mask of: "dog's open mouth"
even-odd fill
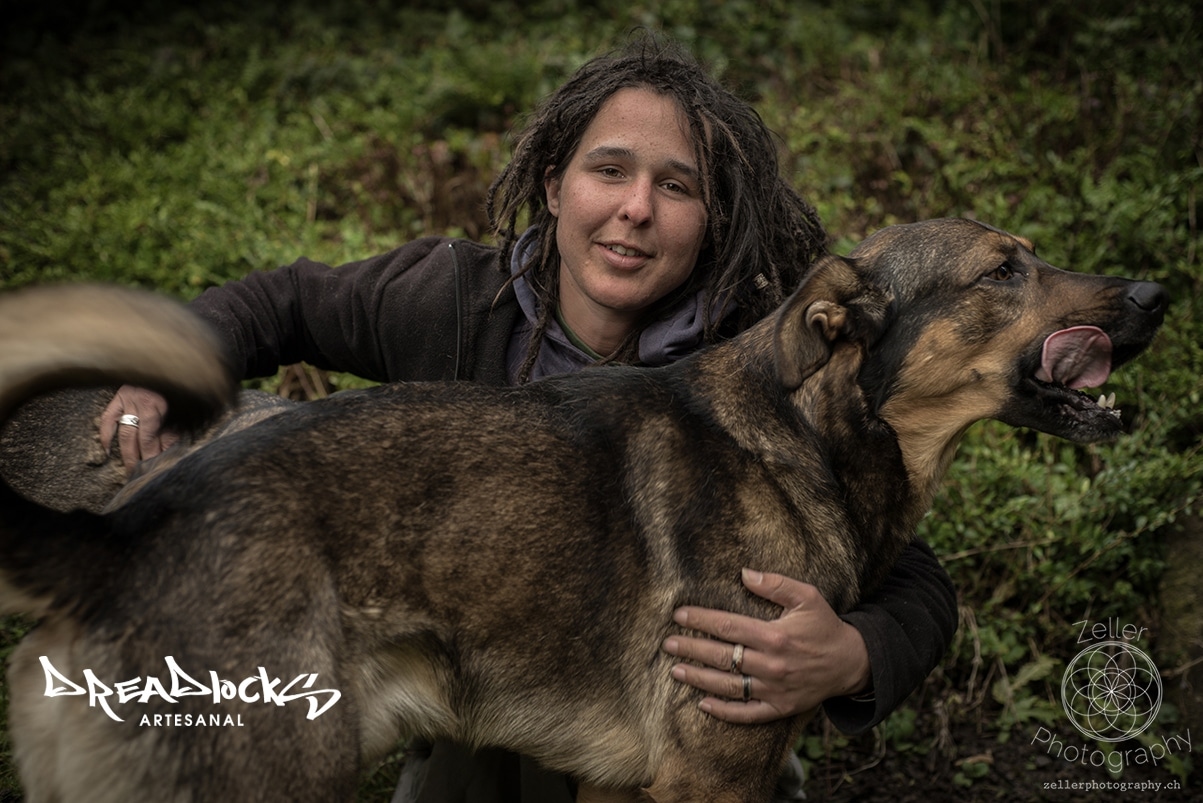
[[[1096,440],[1116,435],[1121,429],[1120,411],[1116,409],[1114,393],[1095,396],[1083,392],[1083,388],[1098,388],[1106,382],[1112,371],[1112,341],[1106,333],[1094,326],[1076,326],[1050,334],[1044,342],[1039,367],[1028,381],[1042,407],[1041,424],[1038,428],[1051,434],[1078,440]]]
[[[1042,363],[1036,378],[1045,383],[1061,385],[1071,389],[1100,386],[1110,377],[1112,346],[1110,338],[1101,329],[1091,326],[1076,326],[1053,333],[1044,342],[1042,352]]]

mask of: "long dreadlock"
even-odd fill
[[[776,141],[755,110],[711,78],[696,60],[675,44],[650,36],[635,40],[623,50],[589,61],[537,108],[516,140],[513,159],[489,188],[488,209],[490,223],[501,245],[501,267],[508,270],[524,213],[527,225],[538,226],[539,237],[521,271],[538,300],[539,312],[519,381],[527,381],[558,298],[560,257],[556,244],[556,219],[547,208],[544,186],[549,166],[555,178],[563,172],[599,109],[619,89],[644,87],[673,98],[687,121],[702,177],[702,195],[707,212],[707,240],[688,281],[652,308],[644,322],[650,322],[702,289],[706,305],[704,343],[714,342],[732,326],[739,332],[762,318],[783,301],[825,246],[826,234],[814,209],[780,177]],[[637,331],[611,359],[632,362],[637,349]],[[716,322],[715,305],[735,300],[735,310],[720,329]]]

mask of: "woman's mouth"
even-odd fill
[[[602,243],[601,247],[605,260],[613,269],[623,271],[636,271],[647,265],[651,257],[648,253],[632,246],[619,243]]]
[[[609,250],[621,256],[628,257],[646,257],[646,254],[634,248],[627,247],[620,244],[607,244],[605,247]]]

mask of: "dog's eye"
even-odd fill
[[[1005,262],[984,276],[988,279],[997,282],[1005,282],[1009,281],[1017,276],[1017,271],[1007,262]]]

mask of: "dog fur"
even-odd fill
[[[964,431],[986,417],[1084,442],[1110,438],[1122,430],[1118,415],[1041,373],[1041,347],[1053,332],[1086,325],[1105,331],[1116,366],[1145,349],[1162,320],[1167,300],[1157,284],[1061,272],[1036,257],[1029,242],[970,220],[941,220],[884,229],[846,257],[824,257],[780,310],[740,336],[661,369],[606,367],[505,390],[462,384],[396,384],[276,411],[260,423],[181,448],[100,514],[32,500],[41,482],[10,447],[0,502],[0,604],[41,620],[11,659],[9,726],[28,801],[327,801],[353,798],[360,769],[407,734],[510,748],[578,778],[592,794],[669,801],[765,801],[803,717],[756,727],[726,724],[697,709],[699,693],[670,679],[671,658],[659,650],[677,606],[694,603],[769,618],[780,612],[741,587],[742,566],[774,571],[814,583],[840,612],[881,580],[927,510]],[[178,423],[197,425],[226,409],[233,387],[203,326],[170,301],[110,288],[56,288],[17,291],[0,298],[0,415],[55,387],[125,381],[165,391]],[[282,704],[171,694],[166,656],[198,683],[215,676],[257,689],[298,678],[342,696],[318,717],[304,696]],[[50,695],[48,663],[82,688],[86,674],[108,685],[137,678],[134,698]],[[237,716],[241,727],[153,727],[147,717]]]

